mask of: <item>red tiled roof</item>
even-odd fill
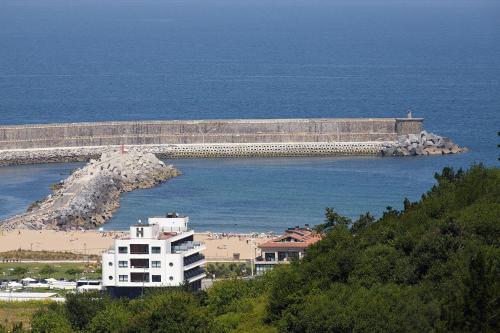
[[[321,235],[317,233],[310,229],[302,228],[293,228],[295,229],[286,230],[283,235],[279,236],[272,240],[259,245],[259,248],[263,249],[268,248],[295,248],[304,249],[322,239]],[[287,238],[291,238],[295,241],[286,241]]]

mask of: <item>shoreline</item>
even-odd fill
[[[42,230],[15,229],[11,231],[0,231],[0,252],[12,251],[19,250],[70,252],[89,255],[100,255],[102,251],[106,250],[113,245],[113,239],[125,236],[126,232],[116,231],[104,231],[90,230],[76,231]],[[202,232],[200,233],[195,233],[195,240],[203,242],[206,246],[204,253],[207,260],[211,261],[222,260],[234,260],[234,253],[239,253],[239,260],[247,260],[255,258],[255,254],[258,253],[258,245],[275,236],[261,233],[247,234]]]

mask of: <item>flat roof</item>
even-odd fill
[[[177,235],[179,233],[173,232],[163,232],[163,233],[159,235],[158,239],[162,240],[166,240],[171,238]]]

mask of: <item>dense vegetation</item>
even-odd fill
[[[88,263],[82,262],[65,262],[44,264],[37,262],[17,262],[1,263],[0,261],[0,280],[18,280],[27,277],[38,279],[43,279],[50,278],[74,280],[83,277],[90,279],[101,278],[101,268],[99,264],[95,262]]]
[[[105,297],[90,294],[69,296],[65,305],[53,305],[42,308],[32,319],[33,332],[282,332],[499,332],[500,285],[500,169],[487,169],[481,166],[473,166],[468,172],[457,171],[447,168],[436,176],[437,184],[415,204],[405,199],[403,212],[389,208],[380,219],[376,220],[369,214],[363,214],[356,222],[341,216],[332,209],[327,209],[325,223],[317,228],[325,233],[325,238],[309,249],[305,258],[290,265],[284,265],[260,278],[249,281],[228,280],[217,283],[205,293],[194,294],[178,289],[156,291],[139,300],[111,300]]]
[[[326,223],[319,228],[328,230],[325,239],[310,249],[302,262],[275,272],[269,298],[267,319],[283,331],[296,332],[427,332],[431,331],[478,332],[499,331],[500,281],[500,170],[474,166],[467,173],[446,168],[436,176],[437,184],[418,203],[404,202],[404,210],[400,212],[389,207],[383,217],[375,223],[367,213],[354,223],[328,210]]]
[[[100,256],[92,254],[90,255],[85,255],[71,252],[63,251],[39,251],[23,250],[19,249],[12,251],[0,252],[0,260],[65,260],[89,260],[96,261],[100,259]]]
[[[250,264],[246,263],[236,263],[232,262],[228,263],[224,262],[218,262],[214,263],[208,263],[205,268],[207,275],[212,278],[219,279],[224,278],[222,279],[242,277],[251,275],[251,268]]]

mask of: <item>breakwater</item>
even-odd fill
[[[118,150],[111,150],[104,152],[98,160],[92,160],[85,166],[73,172],[68,178],[52,187],[54,192],[42,200],[33,203],[26,213],[12,217],[0,222],[0,230],[9,230],[17,228],[36,229],[66,229],[93,228],[102,224],[111,218],[112,214],[119,206],[120,194],[138,189],[150,188],[180,174],[178,170],[171,165],[167,165],[152,154],[132,149],[125,152]]]
[[[228,120],[189,120],[85,123],[0,126],[0,165],[11,164],[80,161],[99,155],[109,147],[124,145],[131,147],[141,147],[144,151],[154,153],[164,158],[270,156],[287,156],[344,155],[356,155],[379,154],[385,142],[397,142],[399,136],[421,133],[423,118],[371,118],[349,119],[323,118],[321,119],[250,119]]]

